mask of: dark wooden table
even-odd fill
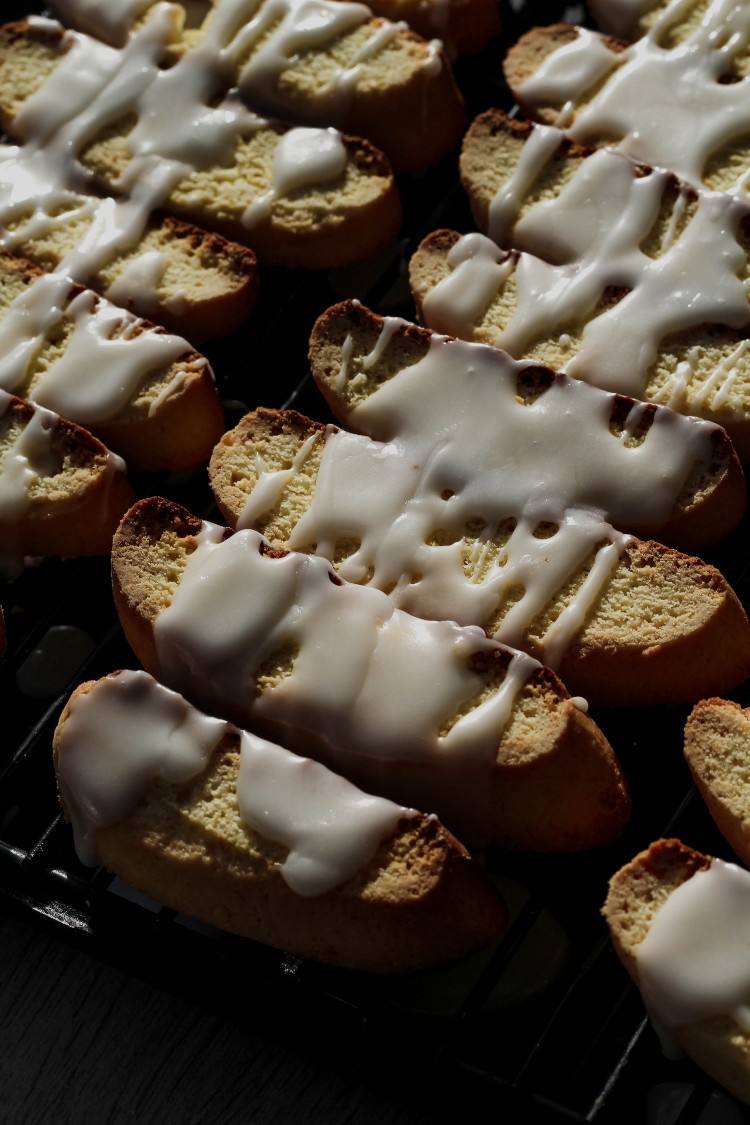
[[[381,1125],[423,1125],[435,1121],[393,1094],[338,1071],[332,1058],[330,1069],[268,1034],[247,1005],[245,1027],[223,1020],[68,945],[57,937],[14,917],[0,913],[0,1124],[5,1125],[120,1125],[126,1123],[173,1125],[229,1125],[254,1121],[263,1125],[371,1123]]]

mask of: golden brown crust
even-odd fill
[[[206,771],[183,786],[156,781],[134,810],[120,822],[94,831],[98,860],[137,889],[164,904],[220,928],[295,953],[353,969],[381,972],[402,972],[461,957],[498,937],[506,922],[504,906],[488,880],[463,846],[434,819],[423,815],[404,817],[363,869],[343,885],[322,895],[303,898],[291,890],[279,871],[287,850],[243,823],[235,797],[239,760],[239,737],[229,734],[219,744]],[[97,687],[92,680],[75,690],[60,719],[52,746],[57,770],[60,766],[60,746],[72,703]]]
[[[539,850],[575,850],[607,842],[619,834],[629,816],[630,806],[618,764],[601,732],[568,698],[557,677],[546,669],[533,672],[516,700],[511,719],[501,738],[496,766],[445,759],[438,771],[430,761],[371,762],[362,756],[348,758],[347,775],[356,784],[407,805],[435,809],[448,826],[469,842]],[[154,641],[154,624],[160,611],[171,603],[172,592],[194,546],[201,523],[182,508],[158,497],[137,503],[121,522],[113,547],[113,583],[116,606],[128,640],[145,668],[160,680],[164,676]],[[318,746],[311,731],[297,731],[284,714],[265,717],[261,733],[325,762],[331,750],[322,740]],[[498,649],[484,665],[471,667],[486,680],[489,689],[504,678],[511,651]],[[250,720],[251,703],[239,701],[231,719],[245,726]]]
[[[8,519],[0,518],[0,540],[6,549],[18,555],[76,557],[109,553],[114,532],[122,516],[135,500],[135,495],[122,468],[113,466],[108,450],[87,431],[63,419],[58,419],[50,443],[50,454],[56,469],[47,468],[39,478],[28,486],[28,505],[20,515]],[[0,417],[0,460],[35,415],[34,405],[11,396],[8,407]]]

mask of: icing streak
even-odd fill
[[[646,936],[638,949],[638,973],[644,999],[656,1023],[667,1031],[714,1016],[731,1015],[745,1032],[750,1031],[750,963],[746,954],[750,938],[750,873],[735,865],[714,859],[707,869],[699,871],[674,890],[657,912]]]
[[[145,328],[142,321],[85,290],[71,298],[71,281],[63,274],[42,275],[12,302],[0,324],[0,388],[26,398],[84,425],[111,419],[133,399],[146,375],[167,368],[191,349],[183,338]],[[67,333],[67,342],[38,375],[36,363],[50,333],[58,328]],[[177,391],[191,373],[178,368],[161,397]],[[149,409],[157,408],[154,400]]]
[[[294,892],[307,896],[325,893],[353,877],[375,853],[380,843],[410,811],[383,799],[369,796],[315,762],[297,756],[246,731],[237,732],[229,723],[203,714],[143,672],[121,672],[97,682],[89,691],[76,697],[56,737],[57,770],[61,794],[73,825],[77,851],[83,863],[96,863],[95,831],[124,819],[158,779],[180,785],[202,774],[224,736],[238,733],[240,750],[237,797],[242,820],[261,835],[287,846],[289,852],[279,870]]]
[[[518,692],[537,663],[523,654],[514,654],[499,685],[474,667],[477,660],[486,667],[496,652],[508,653],[476,628],[461,628],[453,622],[424,621],[401,611],[382,591],[334,581],[329,564],[321,558],[292,553],[275,559],[261,553],[262,538],[253,531],[240,531],[225,541],[223,529],[206,523],[170,605],[156,618],[155,635],[162,677],[175,689],[191,693],[199,704],[244,723],[262,721],[283,730],[285,744],[302,747],[313,740],[322,761],[344,771],[377,779],[386,764],[471,761],[491,767]]]
[[[612,52],[599,34],[578,28],[575,40],[548,55],[530,78],[521,85],[519,93],[525,103],[535,108],[553,106],[559,110],[559,122],[578,143],[599,143],[602,137],[613,140],[621,150],[637,160],[669,168],[697,186],[702,182],[710,161],[717,152],[744,138],[750,129],[750,86],[745,76],[736,81],[735,66],[746,61],[750,30],[750,8],[733,0],[712,0],[698,25],[670,46],[667,33],[684,9],[684,0],[672,0],[658,16],[648,34],[622,52]],[[745,196],[747,171],[745,167],[730,190]],[[584,94],[605,76],[603,86],[586,102]]]

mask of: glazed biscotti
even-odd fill
[[[533,30],[519,40],[506,56],[505,73],[512,92],[528,117],[562,126],[577,143],[614,145],[633,158],[670,170],[692,183],[746,197],[745,180],[750,161],[746,123],[744,78],[748,71],[750,14],[744,5],[735,5],[730,12],[724,0],[713,0],[699,7],[672,0],[654,21],[648,33],[633,44],[584,29],[561,24]],[[680,27],[683,15],[689,11],[688,20]]]
[[[674,840],[660,840],[614,875],[604,909],[615,950],[638,987],[660,1032],[739,1099],[750,1104],[750,1037],[746,1004],[748,988],[747,934],[750,927],[750,874],[743,869],[706,856]]]
[[[223,412],[209,365],[183,338],[171,335],[114,306],[60,274],[45,274],[29,263],[0,251],[0,389],[29,400],[85,427],[126,460],[128,468],[152,471],[188,469],[205,462],[224,428]]]
[[[74,829],[78,853],[85,863],[102,863],[149,897],[220,928],[301,955],[358,970],[400,972],[461,957],[496,938],[505,924],[505,909],[486,877],[466,851],[435,819],[362,792],[317,763],[299,757],[248,732],[202,714],[143,672],[120,672],[78,688],[65,707],[54,736],[53,749],[62,806]]]
[[[603,843],[620,832],[630,809],[619,768],[605,739],[551,672],[529,658],[454,623],[421,620],[399,610],[384,593],[341,581],[324,559],[274,550],[254,531],[236,532],[202,522],[170,501],[153,498],[138,503],[124,518],[114,540],[112,560],[115,600],[126,636],[145,669],[204,709],[251,728],[297,752],[312,755],[363,788],[405,804],[434,811],[465,841],[539,850],[574,850]]]
[[[712,419],[728,430],[743,460],[750,458],[750,406],[747,212],[743,205],[726,197],[694,190],[668,173],[634,163],[622,154],[573,146],[558,129],[514,121],[494,109],[478,117],[466,137],[462,154],[462,176],[479,227],[509,253],[501,251],[487,238],[439,230],[426,238],[410,263],[411,284],[420,314],[429,327],[504,347],[514,355],[546,363],[600,386]]]
[[[228,515],[256,525],[295,549],[324,553],[348,579],[377,585],[410,612],[473,624],[556,667],[570,690],[599,703],[624,704],[694,700],[705,694],[714,678],[737,684],[747,675],[750,652],[748,624],[738,600],[714,568],[659,545],[630,538],[614,528],[667,527],[683,487],[701,459],[688,434],[704,444],[703,465],[711,463],[711,426],[619,401],[581,383],[512,361],[498,350],[441,337],[397,319],[383,320],[355,302],[345,302],[321,316],[311,338],[312,374],[340,421],[370,441],[343,434],[324,444],[330,455],[323,465],[321,433],[306,435],[264,479],[239,516],[240,497],[219,490]],[[252,452],[234,471],[252,485]],[[261,449],[254,476],[265,468]]]
[[[122,516],[136,498],[127,480],[124,464],[86,431],[48,411],[0,391],[0,571],[12,571],[21,565],[24,556],[79,556],[109,553],[114,531]]]
[[[65,255],[65,268],[76,276],[94,276],[137,246],[153,211],[158,207],[251,246],[260,258],[272,264],[318,268],[338,266],[367,257],[387,246],[400,226],[400,203],[388,160],[368,142],[322,128],[291,128],[262,120],[230,96],[218,105],[208,104],[215,80],[214,55],[201,54],[193,65],[187,58],[164,70],[160,66],[172,27],[173,9],[157,8],[144,32],[118,51],[46,20],[5,26],[0,32],[0,118],[10,134],[23,142],[0,167],[0,173],[16,195],[27,191],[29,197],[14,205],[55,217],[82,183],[117,194],[96,209],[96,222],[75,252]],[[111,121],[113,98],[118,106],[117,122]],[[173,106],[179,105],[180,125],[172,117]]]
[[[162,47],[185,59],[191,71],[220,56],[225,86],[236,86],[242,99],[256,112],[300,124],[336,127],[369,139],[385,152],[398,170],[419,171],[431,166],[455,147],[465,126],[465,110],[439,41],[425,41],[401,25],[374,18],[364,5],[318,0],[313,21],[301,0],[283,0],[283,4],[254,0],[220,0],[210,5],[204,21],[183,35],[179,4],[173,6]],[[157,6],[143,5],[148,10],[125,47],[154,27],[161,16]],[[127,35],[132,22],[127,11],[120,18],[119,39]],[[65,3],[65,17],[74,20],[82,4]]]
[[[750,713],[735,703],[724,699],[714,698],[700,701],[692,711],[685,728],[685,756],[699,790],[721,832],[744,863],[750,863],[750,793],[748,789],[747,761],[750,754]]]

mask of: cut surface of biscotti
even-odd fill
[[[62,805],[74,828],[77,849],[83,862],[103,864],[149,897],[218,927],[296,953],[350,968],[394,972],[423,967],[466,955],[497,937],[505,923],[504,907],[486,877],[467,851],[435,819],[362,792],[319,764],[203,714],[143,672],[120,672],[79,687],[64,708],[52,744]]]
[[[299,753],[312,756],[364,788],[404,804],[433,811],[465,841],[539,850],[573,850],[602,843],[620,833],[630,806],[614,754],[599,730],[567,695],[554,674],[526,656],[487,639],[479,629],[463,629],[454,623],[424,621],[398,610],[384,593],[341,581],[323,558],[272,550],[255,531],[236,532],[205,523],[168,501],[153,497],[136,505],[123,519],[112,547],[115,601],[128,640],[147,671],[206,710],[258,731]]]
[[[750,12],[745,4],[729,7],[721,0],[713,0],[703,8],[703,17],[682,34],[670,35],[669,16],[656,20],[649,32],[633,44],[582,28],[560,24],[527,32],[508,53],[504,70],[512,92],[528,117],[562,126],[573,139],[581,144],[614,145],[634,159],[671,170],[693,184],[726,191],[747,199],[746,175],[750,165],[745,78],[750,60]]]
[[[659,840],[613,876],[604,910],[616,952],[639,987],[660,1033],[741,1100],[750,1104],[750,1024],[746,1002],[750,985],[746,950],[750,925],[750,873],[736,865],[710,858],[674,840]]]
[[[237,86],[241,95],[255,111],[298,123],[334,126],[370,139],[387,154],[398,170],[420,171],[444,157],[457,143],[465,124],[465,110],[440,43],[434,40],[427,42],[401,24],[374,17],[363,4],[342,4],[336,0],[318,0],[312,20],[305,0],[214,0],[204,19],[181,37],[180,5],[174,5],[175,15],[165,45],[176,44],[179,52],[180,39],[186,54],[221,54],[222,70],[228,77],[228,85]],[[92,25],[90,7],[73,1],[57,5],[62,18],[74,22],[83,7],[89,7],[88,25],[96,33],[96,16]],[[113,36],[121,41],[133,25],[132,9],[119,20]],[[155,18],[155,8],[144,4],[141,13],[141,28],[136,28],[134,37]]]
[[[692,711],[685,728],[685,756],[699,790],[720,830],[744,864],[750,863],[750,790],[748,786],[748,762],[750,758],[750,712],[732,701],[717,698],[700,701]]]
[[[586,385],[513,360],[498,350],[440,336],[395,318],[382,319],[355,302],[346,302],[323,313],[311,337],[311,362],[314,377],[341,423],[373,440],[370,446],[358,445],[339,481],[332,472],[316,492],[319,518],[305,516],[291,540],[297,549],[310,550],[320,542],[329,558],[346,559],[345,576],[376,583],[409,611],[477,624],[506,643],[523,648],[557,668],[570,690],[602,703],[689,701],[706,694],[713,677],[738,684],[750,668],[750,636],[744,611],[728,585],[712,567],[659,545],[628,538],[610,525],[643,526],[643,500],[657,501],[669,458],[679,452],[687,458],[673,476],[673,490],[661,493],[663,527],[696,460],[672,435],[702,424],[671,414],[649,415],[647,407],[622,405],[630,423],[617,422],[617,403]],[[648,416],[668,429],[646,429]]]
[[[223,412],[209,365],[183,338],[166,333],[84,289],[60,274],[45,274],[29,263],[0,251],[0,388],[45,407],[86,428],[126,460],[129,468],[153,471],[187,469],[205,462],[224,428]]]
[[[135,500],[135,495],[127,480],[124,464],[88,432],[48,411],[0,391],[0,570],[15,570],[25,556],[78,556],[109,553],[113,534],[122,516]]]
[[[70,207],[70,193],[94,185],[117,195],[97,207],[96,221],[78,246],[63,258],[68,273],[95,275],[138,244],[156,207],[250,245],[261,260],[282,266],[335,267],[373,255],[389,244],[401,224],[400,202],[388,160],[368,142],[329,129],[286,126],[265,122],[231,97],[214,106],[215,71],[210,53],[191,64],[187,58],[164,70],[160,67],[171,26],[168,9],[158,8],[143,31],[120,50],[71,34],[50,20],[0,28],[0,117],[10,133],[24,142],[0,168],[0,174],[20,199],[2,209],[4,223],[30,208],[50,221]]]

